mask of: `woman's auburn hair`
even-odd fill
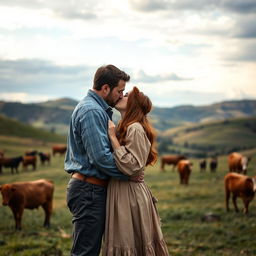
[[[146,165],[153,165],[157,160],[157,155],[158,157],[157,151],[155,146],[156,134],[153,127],[150,123],[147,118],[147,114],[151,111],[152,107],[152,103],[148,96],[145,95],[135,86],[128,96],[127,107],[126,112],[123,118],[119,123],[117,128],[118,138],[121,145],[126,145],[126,140],[125,140],[127,132],[128,126],[136,122],[140,123],[144,129],[146,133],[147,137],[151,144],[149,155],[147,160]]]

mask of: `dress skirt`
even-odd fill
[[[106,213],[106,220],[104,242],[102,256],[165,256],[169,255],[167,247],[163,237],[160,225],[160,219],[150,190],[144,182],[141,183],[129,181],[123,181],[111,179],[108,187]]]

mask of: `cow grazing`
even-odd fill
[[[26,151],[25,154],[27,156],[35,156],[39,153],[38,152],[37,150],[32,150],[34,151]]]
[[[192,166],[193,164],[188,160],[181,160],[180,162],[179,160],[177,167],[180,177],[180,184],[188,185],[189,183],[189,177],[192,171]]]
[[[173,172],[174,170],[174,169],[180,160],[183,160],[187,158],[183,155],[164,155],[166,156],[162,156],[161,161],[161,170],[165,172],[164,167],[166,164],[169,165],[173,165]]]
[[[66,150],[67,150],[67,146],[65,145],[56,145],[52,146],[52,153],[54,157],[56,153],[59,153],[61,155],[65,154]]]
[[[204,159],[200,161],[199,164],[200,170],[201,172],[205,172],[206,170],[206,166],[207,164],[206,159]]]
[[[23,169],[27,169],[27,166],[31,165],[33,168],[34,171],[36,168],[37,159],[36,156],[24,156],[23,159]]]
[[[41,163],[43,166],[45,162],[49,162],[48,163],[49,166],[51,157],[50,153],[46,153],[40,152],[38,154],[40,158]]]
[[[11,168],[11,172],[13,175],[15,169],[17,174],[18,172],[18,168],[20,164],[23,160],[23,157],[21,156],[18,157],[15,157],[11,158],[1,157],[0,160],[0,174],[2,174],[2,169],[3,167],[10,168]]]
[[[49,228],[50,224],[50,217],[52,212],[53,202],[53,198],[54,186],[53,182],[45,179],[40,179],[40,180],[25,182],[19,182],[7,184],[0,186],[0,190],[2,194],[3,202],[1,203],[5,206],[9,206],[13,213],[15,221],[15,226],[16,230],[21,230],[21,224],[22,216],[24,209],[32,209],[37,208],[41,205],[44,210],[45,214],[44,226]]]
[[[229,172],[234,172],[246,174],[247,173],[247,169],[250,158],[248,158],[239,153],[233,152],[228,156],[228,160]]]
[[[254,196],[256,189],[256,181],[255,177],[251,178],[245,175],[240,174],[232,172],[227,174],[224,178],[225,187],[226,199],[226,210],[229,211],[229,199],[232,192],[233,197],[232,197],[235,210],[237,212],[239,211],[237,205],[237,197],[243,198],[242,199],[244,206],[244,213],[247,214],[248,212],[249,204],[252,200]]]
[[[216,172],[217,167],[218,165],[218,161],[216,157],[213,157],[211,160],[209,166],[210,164],[210,171],[212,172]]]

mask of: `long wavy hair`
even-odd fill
[[[125,145],[126,141],[125,140],[128,126],[136,122],[140,123],[144,129],[146,133],[147,137],[151,144],[149,155],[147,160],[146,165],[152,165],[156,162],[158,154],[155,146],[156,134],[152,126],[148,120],[147,115],[152,109],[152,103],[150,99],[145,95],[135,86],[128,96],[126,113],[123,118],[119,123],[117,129],[118,138],[121,145]]]

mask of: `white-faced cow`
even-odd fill
[[[246,174],[247,172],[248,164],[250,160],[251,159],[247,157],[242,155],[242,154],[236,152],[232,152],[228,157],[228,160],[229,172],[234,172]]]

